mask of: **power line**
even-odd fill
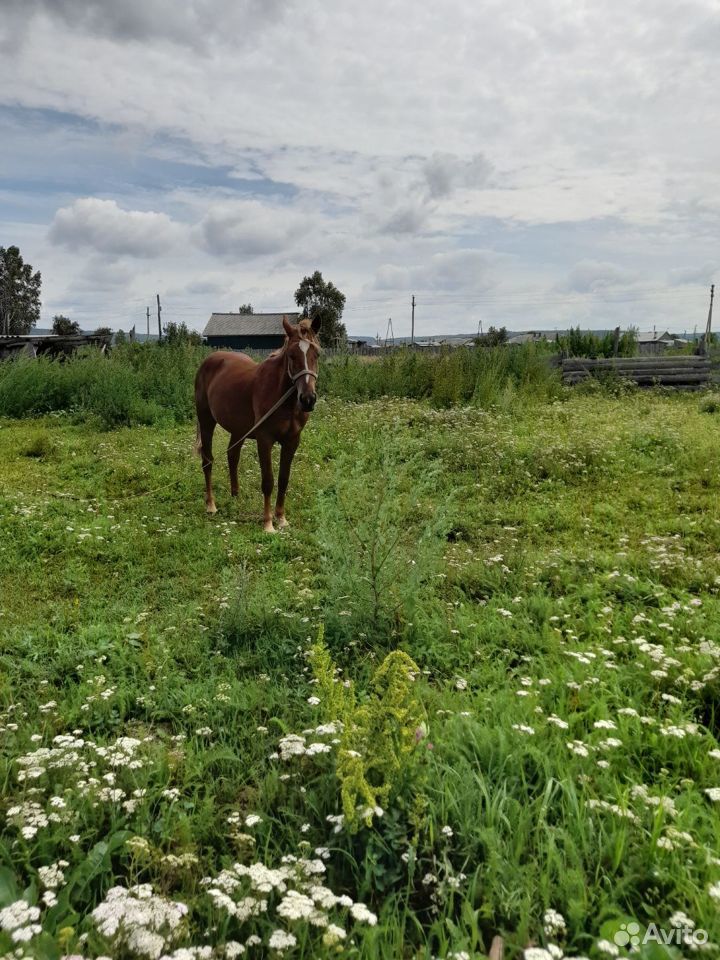
[[[564,304],[577,305],[586,303],[609,304],[628,302],[647,302],[657,300],[689,300],[691,296],[700,297],[702,292],[696,291],[691,294],[684,291],[671,292],[667,290],[659,289],[654,292],[648,291],[640,294],[624,295],[600,295],[592,292],[567,295],[510,294],[506,295],[449,295],[438,294],[418,295],[418,299],[425,304],[442,305],[446,304],[491,305],[560,305]],[[347,311],[375,304],[379,306],[398,301],[404,297],[403,292],[383,298],[361,300],[357,299],[348,304]]]

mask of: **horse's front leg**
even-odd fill
[[[288,439],[281,443],[281,448],[278,483],[278,490],[275,513],[277,522],[279,528],[283,528],[287,526],[288,522],[285,515],[285,498],[290,476],[292,462],[298,446],[299,445],[300,435]]]
[[[238,464],[242,447],[242,442],[238,442],[239,438],[232,436],[230,444],[228,448],[227,454],[231,488],[231,496],[237,497],[239,492],[238,479]]]
[[[264,530],[271,533],[275,532],[272,519],[271,499],[274,483],[272,465],[272,452],[273,440],[258,437],[257,442],[259,459],[261,471],[261,487],[264,499],[263,524]]]

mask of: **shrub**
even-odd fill
[[[105,427],[187,421],[193,414],[192,386],[195,373],[207,350],[181,340],[174,345],[125,343],[116,346],[108,358],[93,349],[78,352],[69,359],[53,360],[43,357],[32,359],[25,358],[0,364],[0,408],[7,416],[22,417],[61,411],[97,417]]]
[[[394,651],[387,655],[372,677],[369,695],[364,703],[359,703],[352,682],[338,683],[337,670],[324,644],[322,630],[310,653],[310,662],[315,675],[323,720],[339,727],[341,739],[337,749],[336,773],[339,781],[345,824],[352,832],[362,820],[369,826],[375,816],[382,816],[386,805],[425,728],[423,707],[411,690],[421,670],[410,657],[401,651]]]
[[[429,465],[418,455],[394,449],[390,440],[374,434],[358,442],[352,452],[341,455],[336,462],[333,484],[320,493],[317,521],[317,533],[324,574],[324,614],[329,638],[342,644],[360,639],[373,643],[389,636],[401,634],[413,619],[415,610],[434,594],[433,579],[442,560],[443,504],[438,502],[438,466]]]
[[[321,367],[320,391],[344,399],[361,400],[389,396],[408,397],[418,399],[429,398],[434,405],[441,407],[470,402],[483,406],[504,405],[533,396],[548,398],[558,395],[560,386],[559,374],[549,365],[547,348],[541,345],[527,344],[520,346],[505,346],[460,348],[435,354],[421,353],[412,349],[402,349],[374,358],[350,357],[331,358]]]

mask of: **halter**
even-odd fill
[[[288,376],[293,384],[303,375],[307,375],[312,377],[317,381],[318,374],[309,369],[306,364],[304,368],[295,374],[291,373],[290,366],[290,361],[288,356],[287,369]]]
[[[294,374],[291,373],[288,364],[288,375],[293,384],[303,375],[307,375],[317,379],[318,375],[317,373],[312,371],[306,367],[300,371]]]

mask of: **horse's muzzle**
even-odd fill
[[[315,406],[317,397],[315,393],[310,394],[304,394],[299,397],[299,401],[301,408],[304,412],[311,412]]]

